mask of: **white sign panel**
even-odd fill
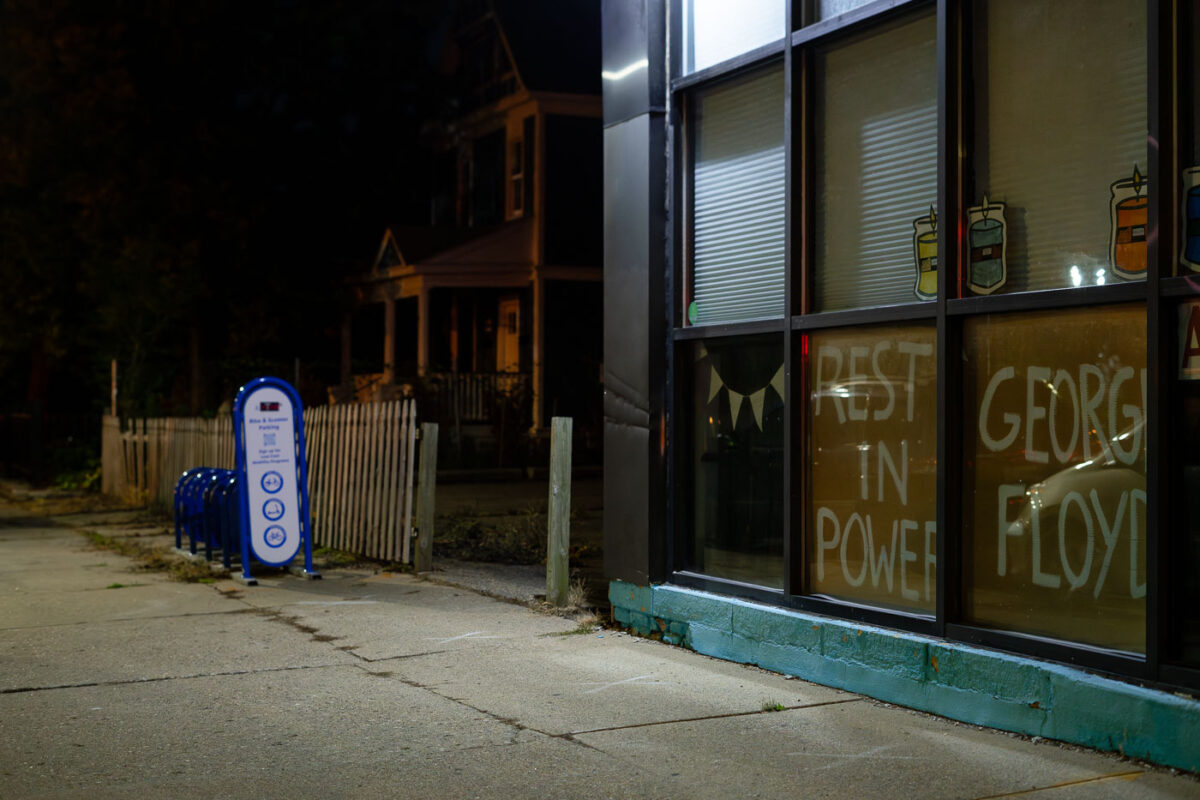
[[[243,404],[243,437],[247,475],[249,530],[250,543],[257,560],[269,565],[281,565],[291,560],[300,546],[300,525],[294,418],[294,409],[288,396],[278,388],[265,386],[252,392]]]

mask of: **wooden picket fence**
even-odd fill
[[[379,559],[410,562],[417,430],[415,400],[324,406],[304,410],[310,508],[315,544]],[[102,492],[130,503],[170,511],[175,485],[183,471],[202,466],[232,469],[236,465],[232,418],[154,418],[125,420],[106,415],[102,421]]]
[[[415,400],[324,406],[305,410],[310,508],[313,520],[315,544],[386,560],[410,562],[417,427]]]
[[[136,505],[148,505],[162,509],[171,505],[174,486],[182,472],[193,467],[202,466],[230,469],[234,468],[234,442],[231,418],[161,418],[129,419],[123,424],[118,418],[106,415],[102,422],[102,492]]]

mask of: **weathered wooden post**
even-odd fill
[[[552,417],[548,514],[547,581],[547,602],[555,606],[566,606],[569,586],[569,557],[572,453],[572,418],[566,417]]]
[[[432,543],[434,531],[437,450],[438,440],[438,425],[434,423],[421,423],[421,433],[418,498],[418,539],[414,565],[417,572],[425,572],[432,570]]]

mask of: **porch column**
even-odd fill
[[[429,361],[429,289],[422,285],[418,295],[418,338],[417,347],[418,375],[423,376],[427,374]]]
[[[352,317],[349,313],[344,316],[341,329],[340,377],[340,385],[347,386],[352,383]]]
[[[538,270],[533,281],[533,326],[531,383],[532,387],[532,427],[535,431],[543,425],[543,407],[545,398],[543,361],[545,349],[545,282]]]
[[[383,385],[392,385],[395,381],[395,299],[389,296],[384,300],[384,324],[383,371],[382,381]]]

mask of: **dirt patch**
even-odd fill
[[[48,489],[37,490],[24,486],[7,482],[0,482],[0,498],[6,506],[17,509],[32,516],[57,516],[73,514],[117,511],[129,508],[126,504],[114,498],[97,492]]]
[[[462,515],[440,519],[436,527],[433,545],[435,557],[506,564],[533,564],[544,563],[546,555],[546,516],[543,509],[532,506],[523,513],[480,516]]]

